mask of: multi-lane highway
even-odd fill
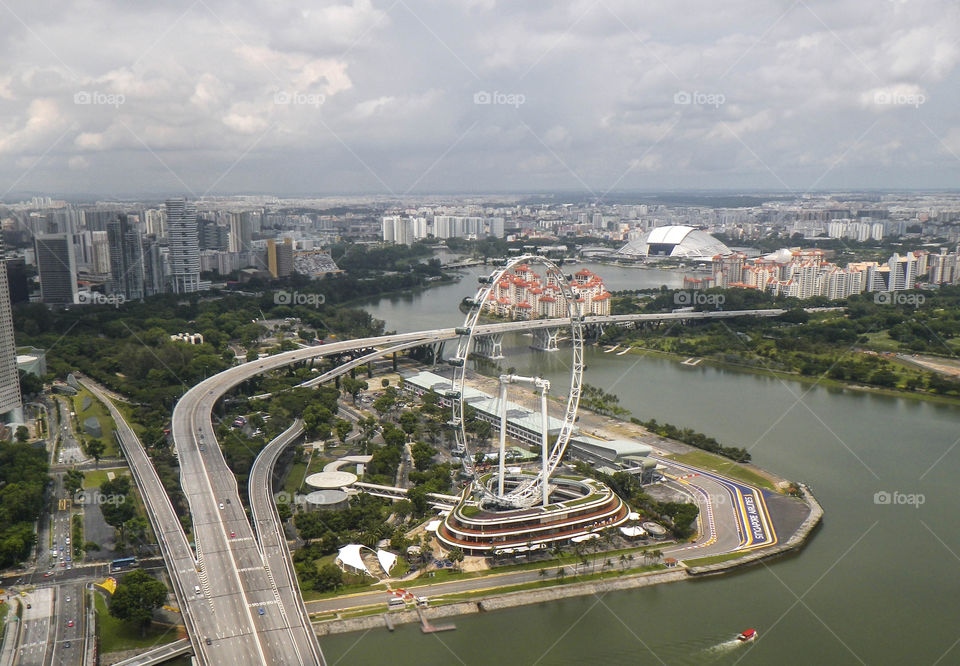
[[[201,663],[324,664],[322,654],[303,607],[292,569],[288,564],[278,568],[279,542],[271,546],[264,530],[271,517],[258,507],[258,529],[268,545],[266,549],[255,537],[240,500],[236,482],[217,444],[211,417],[214,405],[224,394],[246,379],[293,363],[318,357],[380,347],[382,354],[392,353],[394,347],[439,342],[456,338],[456,329],[450,328],[360,339],[297,350],[242,364],[209,378],[189,390],[174,407],[172,431],[181,466],[181,486],[189,502],[197,556],[192,551],[167,495],[136,435],[99,387],[86,379],[80,381],[106,404],[117,424],[119,440],[145,502],[177,595],[195,654]],[[611,324],[637,322],[724,318],[742,316],[778,316],[783,309],[718,312],[690,312],[592,317],[586,323]],[[566,326],[564,319],[491,324],[477,327],[476,335],[488,335]]]
[[[151,462],[138,438],[119,411],[95,383],[85,378],[79,378],[80,382],[107,406],[117,426],[117,436],[147,509],[147,513],[155,533],[196,654],[203,664],[215,664],[228,662],[208,658],[206,650],[211,647],[206,645],[204,638],[222,619],[214,617],[212,607],[203,596],[195,594],[195,587],[200,585],[201,579],[193,552],[167,494]]]

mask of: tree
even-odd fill
[[[19,377],[21,392],[24,395],[29,395],[42,393],[43,389],[43,381],[35,375],[19,369]]]
[[[167,588],[163,583],[141,570],[136,570],[124,575],[111,599],[109,611],[110,615],[120,619],[135,622],[140,626],[142,637],[152,621],[152,613],[162,606],[167,596]]]
[[[459,547],[455,547],[450,551],[448,555],[449,559],[457,564],[459,568],[464,559],[464,553]]]
[[[314,588],[319,591],[330,591],[335,590],[343,585],[343,573],[339,567],[332,563],[328,563],[319,568],[314,585]]]
[[[95,459],[95,464],[98,464],[106,448],[104,443],[102,440],[94,438],[89,440],[86,445],[86,453]]]
[[[381,417],[393,409],[396,401],[393,397],[385,393],[375,400],[372,405],[374,409]]]
[[[26,443],[29,438],[29,431],[27,427],[23,425],[19,425],[16,430],[15,435],[16,440],[20,443]]]
[[[384,377],[381,381],[381,385],[384,389],[390,385],[389,379],[385,378]]]
[[[336,434],[341,443],[345,444],[348,436],[353,429],[353,425],[350,421],[342,419],[337,419],[335,425]]]
[[[82,486],[84,478],[84,474],[78,470],[72,469],[67,471],[64,477],[64,486],[66,490],[70,495],[74,495],[79,491]]]
[[[413,435],[416,431],[419,424],[419,420],[415,411],[407,411],[400,415],[399,422],[402,429],[408,435]]]
[[[368,389],[368,382],[349,377],[343,377],[341,384],[344,392],[352,398],[354,404],[355,404],[360,393]]]

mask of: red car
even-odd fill
[[[68,627],[73,627],[74,625],[74,620],[69,620],[67,624]]]
[[[230,537],[233,538],[235,538],[235,532],[231,531],[230,533]]]
[[[44,573],[43,577],[46,578],[47,578],[53,575],[53,572],[51,571],[49,572]]]

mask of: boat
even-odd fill
[[[756,638],[758,634],[754,628],[745,630],[737,636],[737,640],[741,642],[747,642],[752,640]]]

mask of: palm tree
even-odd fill
[[[621,554],[619,558],[622,571],[623,569],[624,571],[627,559],[625,554]]]

